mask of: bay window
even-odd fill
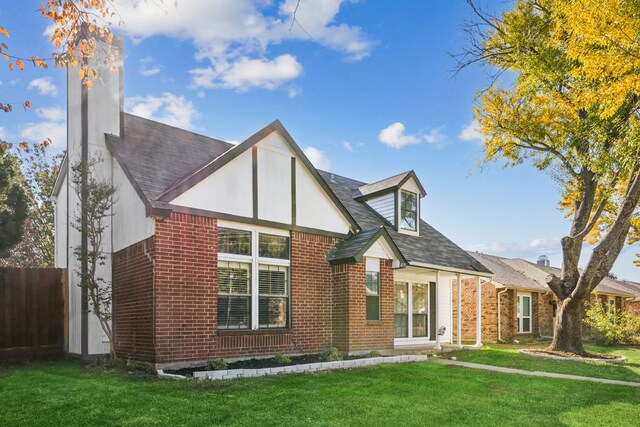
[[[266,233],[259,230],[246,230],[223,227],[218,228],[218,329],[243,329],[247,330],[285,328],[289,326],[290,250],[290,240],[288,235],[274,233]]]

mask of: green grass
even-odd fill
[[[534,357],[518,353],[520,348],[533,348],[547,346],[543,344],[526,344],[518,345],[488,344],[481,350],[473,350],[447,354],[443,356],[448,358],[455,356],[461,361],[534,371],[542,371],[627,381],[640,381],[640,349],[632,347],[603,347],[592,345],[586,345],[586,350],[590,352],[613,354],[627,357],[627,361],[620,364],[612,363],[565,361]]]
[[[69,363],[27,365],[0,371],[0,426],[39,425],[247,425],[437,425],[564,425],[615,426],[636,425],[640,415],[640,390],[630,387],[500,374],[429,363],[402,364],[316,374],[293,375],[215,382],[157,380],[138,374],[85,368]]]

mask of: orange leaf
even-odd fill
[[[13,63],[9,63],[9,69],[12,70],[14,69],[14,67]]]
[[[28,149],[28,143],[23,141],[19,143],[19,148],[24,150]]]

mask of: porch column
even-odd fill
[[[440,336],[439,332],[440,324],[440,312],[441,311],[436,308],[436,337],[435,349],[439,351],[442,348],[440,342]],[[436,272],[435,282],[436,284],[436,295],[439,295],[440,289],[440,272],[438,269]],[[436,307],[437,307],[437,301],[436,303]]]
[[[482,347],[482,304],[481,287],[481,283],[480,276],[476,276],[477,292],[477,302],[476,300],[477,308],[477,323],[476,340],[475,347]]]
[[[457,344],[458,348],[462,348],[462,325],[461,304],[462,293],[461,288],[461,275],[459,272],[457,275]]]

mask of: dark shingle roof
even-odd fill
[[[381,237],[385,239],[401,262],[405,263],[406,261],[389,235],[385,227],[379,226],[378,228],[362,231],[343,241],[336,246],[327,256],[327,260],[332,263],[355,262],[360,261],[363,255],[367,250],[373,244]]]
[[[494,274],[494,280],[499,283],[508,287],[512,287],[522,289],[528,289],[538,291],[545,291],[549,289],[540,283],[513,264],[511,259],[474,252],[468,252],[471,256],[491,270]]]
[[[123,113],[124,126],[121,138],[109,134],[106,138],[114,150],[116,155],[126,166],[141,191],[149,201],[154,201],[167,189],[183,177],[203,165],[216,158],[234,146],[229,143],[126,113]]]
[[[365,185],[365,183],[324,171],[319,171],[320,174],[345,207],[352,215],[362,230],[368,230],[384,226],[404,257],[409,262],[415,262],[482,273],[491,275],[491,271],[424,221],[420,221],[420,236],[414,236],[400,233],[390,226],[369,207],[365,204],[354,199],[353,195],[355,190]]]

